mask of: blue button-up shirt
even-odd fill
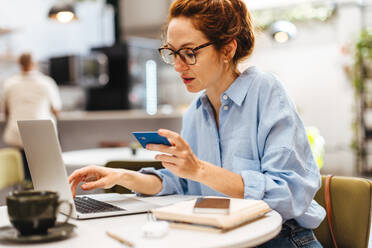
[[[280,213],[284,221],[290,219],[294,219],[303,227],[313,229],[319,225],[325,216],[325,211],[313,198],[321,184],[319,170],[312,154],[304,127],[295,107],[278,79],[271,74],[262,72],[254,67],[250,67],[239,76],[221,96],[221,107],[219,111],[219,129],[216,125],[212,107],[205,93],[192,103],[184,115],[181,135],[189,144],[194,153],[198,158],[241,175],[244,183],[244,198],[264,200],[270,207]],[[173,194],[202,195],[224,196],[225,195],[198,182],[178,177],[167,169],[157,170],[148,168],[140,170],[143,173],[154,174],[161,178],[163,186],[158,195]]]

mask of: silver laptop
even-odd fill
[[[121,215],[146,212],[151,209],[159,207],[159,205],[139,200],[130,196],[121,196],[119,201],[113,203],[109,203],[97,200],[88,196],[77,196],[73,199],[64,164],[59,143],[56,132],[56,128],[51,120],[23,120],[17,122],[20,133],[23,143],[34,187],[35,190],[47,190],[59,192],[60,200],[66,200],[73,204],[73,210],[72,217],[78,219],[84,219],[108,216]],[[65,214],[69,213],[69,208],[67,204],[61,204],[60,211]]]

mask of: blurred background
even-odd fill
[[[62,97],[63,109],[58,125],[61,143],[63,151],[100,147],[105,142],[131,142],[130,132],[137,130],[153,130],[162,127],[180,131],[182,112],[197,95],[188,93],[173,68],[162,63],[156,49],[161,45],[161,29],[165,22],[171,0],[29,0],[0,0],[0,88],[5,79],[18,72],[17,57],[24,52],[31,52],[39,63],[40,70],[49,75],[57,82]],[[368,149],[368,142],[372,135],[368,124],[370,107],[372,107],[372,88],[368,85],[372,74],[372,34],[368,30],[372,21],[372,1],[245,0],[255,22],[257,38],[255,51],[252,56],[240,65],[241,69],[254,65],[279,77],[293,100],[308,131],[309,137],[323,174],[330,173],[338,175],[370,175],[372,164],[372,147]],[[1,133],[5,124],[2,117],[0,128]],[[6,146],[0,142],[0,147]]]

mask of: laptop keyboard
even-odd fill
[[[125,209],[114,206],[108,203],[107,203],[100,201],[99,201],[85,196],[83,197],[76,197],[74,200],[76,208],[77,211],[81,213],[93,213],[102,212],[121,211],[125,211]]]

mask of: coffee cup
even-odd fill
[[[9,193],[6,199],[9,219],[13,226],[19,231],[21,235],[25,235],[46,234],[48,229],[55,226],[59,206],[64,203],[68,204],[70,208],[69,214],[66,218],[65,223],[68,221],[72,213],[72,204],[67,201],[59,201],[59,196],[57,192],[47,191],[34,191],[16,191]]]

